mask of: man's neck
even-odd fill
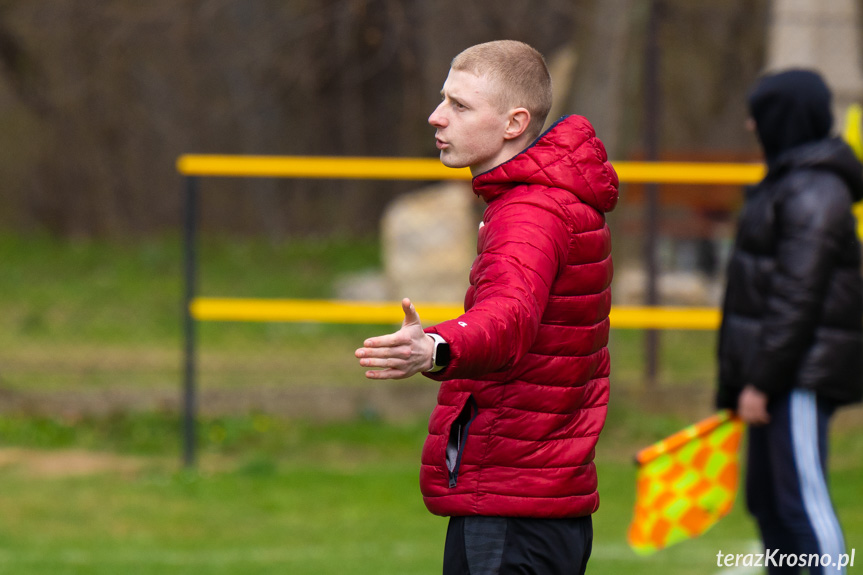
[[[529,138],[522,136],[522,137],[506,142],[496,157],[493,162],[474,167],[470,167],[472,178],[481,174],[489,171],[505,163],[521,153],[533,142],[535,138]]]

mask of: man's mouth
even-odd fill
[[[450,146],[448,143],[438,138],[436,138],[436,147],[440,150],[442,150]]]

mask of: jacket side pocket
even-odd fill
[[[476,401],[472,395],[470,395],[461,411],[452,424],[446,449],[446,465],[448,472],[449,488],[455,488],[457,485],[458,476],[464,450],[467,440],[470,426],[478,414],[478,407]]]

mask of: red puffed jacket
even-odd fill
[[[488,203],[478,236],[478,255],[472,267],[464,315],[425,330],[440,334],[451,346],[451,360],[446,369],[428,376],[442,382],[422,454],[420,484],[426,506],[433,514],[553,518],[589,515],[598,508],[597,478],[593,461],[595,445],[605,421],[609,394],[609,355],[607,347],[613,270],[610,235],[604,213],[613,210],[618,198],[618,179],[589,121],[575,115],[562,118],[521,154],[473,179],[473,191]]]

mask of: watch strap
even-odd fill
[[[432,355],[432,368],[427,371],[427,373],[433,373],[441,371],[446,368],[449,360],[449,344],[445,341],[443,337],[435,333],[427,333],[426,335],[432,338],[434,345]],[[443,346],[446,346],[446,353],[441,353]]]

